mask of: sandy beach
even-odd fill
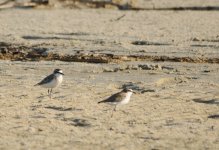
[[[108,9],[17,9],[13,8],[0,11],[0,91],[0,149],[82,149],[131,150],[135,149],[142,150],[184,149],[211,150],[219,149],[219,42],[219,16],[218,11],[123,11]],[[102,100],[115,93],[121,91],[126,86],[136,91],[129,104],[119,107],[112,118],[110,118],[113,107],[105,104],[97,104],[98,101]],[[65,75],[62,85],[54,90],[53,99],[48,98],[47,89],[33,86],[57,68],[61,68]]]

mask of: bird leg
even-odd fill
[[[114,111],[116,111],[116,106],[115,104]]]
[[[51,100],[52,97],[52,89],[49,89],[51,90],[47,90],[49,91],[49,96]]]
[[[112,119],[113,115],[113,112],[116,111],[116,104],[112,112],[111,117]]]
[[[50,98],[52,98],[52,88],[50,91]]]

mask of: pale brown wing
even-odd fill
[[[45,78],[40,82],[35,85],[35,86],[40,85],[46,84],[50,82],[51,80],[55,79],[55,75],[53,74],[50,75]]]
[[[124,99],[126,95],[125,94],[124,92],[121,92],[117,93],[102,101],[101,101],[97,103],[101,103],[114,102],[119,102],[123,100],[121,99]]]

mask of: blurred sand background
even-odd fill
[[[149,149],[153,150],[174,149],[207,149],[214,150],[219,149],[219,30],[219,2],[215,0],[209,1],[204,0],[176,1],[170,0],[160,1],[156,0],[144,1],[113,1],[116,5],[98,5],[98,10],[96,4],[73,2],[69,5],[62,1],[49,1],[54,3],[44,5],[34,4],[26,0],[11,1],[0,6],[0,92],[0,149],[105,149],[110,150],[114,149],[127,150],[137,149],[142,150]],[[129,104],[119,107],[113,118],[110,118],[112,107],[107,105],[98,105],[97,102],[119,91],[125,87],[132,87],[137,93],[133,95]],[[47,89],[32,86],[52,72],[56,68],[61,68],[65,74],[63,84],[55,90],[51,101],[47,95]],[[121,5],[125,10],[121,10]]]

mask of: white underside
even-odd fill
[[[118,102],[111,102],[108,104],[115,105],[123,105],[129,103],[132,93],[133,92],[128,92],[126,96],[122,101]]]
[[[55,88],[59,86],[62,82],[63,80],[63,76],[59,74],[56,74],[56,78],[55,78],[50,82],[46,84],[41,85],[42,87],[47,88]]]

